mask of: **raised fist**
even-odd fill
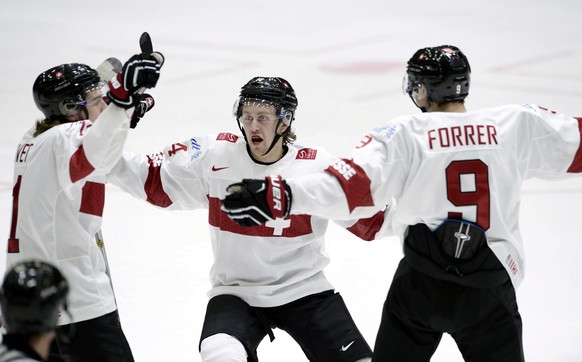
[[[137,94],[143,93],[146,89],[155,87],[160,75],[160,69],[164,62],[164,58],[162,54],[158,52],[144,53],[134,55],[123,65],[122,69],[109,83],[109,90],[107,95],[110,100],[118,106],[127,109],[135,106],[141,101],[134,96]]]

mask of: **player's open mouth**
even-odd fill
[[[256,135],[254,135],[251,137],[251,141],[255,144],[261,143],[263,140],[260,136]]]

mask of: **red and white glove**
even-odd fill
[[[107,94],[108,98],[115,104],[120,107],[127,109],[135,106],[141,101],[134,96],[141,93],[147,89],[156,87],[160,74],[160,70],[164,62],[164,58],[162,54],[158,52],[151,53],[143,53],[134,55],[123,65],[122,69],[109,83],[109,90]]]
[[[153,108],[155,104],[154,98],[151,95],[143,93],[145,94],[138,94],[134,96],[137,102],[136,103],[135,108],[132,114],[130,124],[130,128],[136,128],[137,124],[145,114]]]

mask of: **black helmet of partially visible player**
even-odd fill
[[[271,151],[278,139],[287,135],[291,130],[291,125],[295,117],[295,112],[298,102],[295,92],[293,88],[288,81],[280,77],[254,77],[242,87],[238,98],[233,107],[233,113],[237,120],[240,129],[246,141],[245,133],[240,121],[245,103],[250,102],[262,102],[271,105],[275,107],[278,120],[276,127],[277,130],[281,121],[289,127],[281,134],[277,133],[271,145],[265,154]]]
[[[437,103],[457,101],[463,101],[469,92],[470,80],[470,65],[465,55],[457,47],[449,45],[442,45],[442,46],[422,48],[415,53],[408,62],[407,72],[403,86],[405,93],[409,95],[418,106],[413,93],[418,90],[420,85],[425,88],[428,101]]]
[[[33,98],[38,109],[42,111],[47,120],[52,120],[57,119],[64,121],[67,116],[77,114],[80,110],[84,110],[88,118],[88,114],[85,105],[85,93],[91,90],[103,86],[97,71],[86,65],[77,63],[61,64],[40,74],[34,83],[33,88]]]
[[[57,325],[57,321],[60,311],[65,308],[65,302],[69,287],[67,282],[57,268],[49,264],[38,261],[28,261],[14,265],[6,274],[0,292],[0,304],[5,327],[8,333],[15,334],[37,334],[54,330]]]

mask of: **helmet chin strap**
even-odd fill
[[[270,146],[265,153],[260,156],[264,156],[268,154],[274,147],[281,137],[285,136],[290,130],[291,129],[290,124],[289,126],[283,133],[279,134],[276,131],[272,142]],[[247,143],[248,144],[249,144],[249,140],[247,138],[244,128],[237,119],[237,121],[240,130],[243,135],[243,137]],[[279,119],[275,128],[277,129],[279,126],[283,121]]]
[[[288,127],[285,131],[280,134],[276,132],[280,124],[285,122],[281,121],[283,120],[278,120],[277,124],[275,128],[276,130],[275,135],[271,144],[267,151],[261,156],[263,156],[267,155],[274,147],[277,142],[278,142],[280,138],[288,133],[290,129],[290,124]]]
[[[84,114],[84,119],[89,119],[89,114],[87,108],[85,106],[81,106],[81,109]]]

